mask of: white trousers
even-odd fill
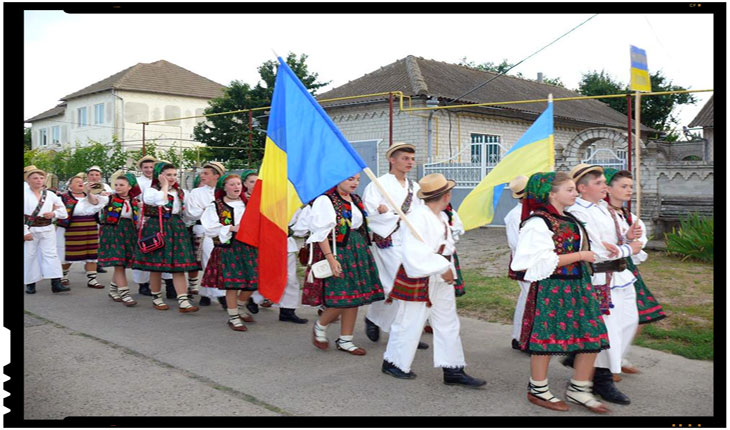
[[[297,275],[297,252],[289,252],[287,256],[287,284],[277,307],[289,309],[298,309],[300,302],[300,286]],[[258,304],[262,304],[265,298],[264,298],[257,289],[252,295],[253,301]]]
[[[514,315],[513,320],[513,324],[512,339],[519,340],[521,335],[522,322],[524,311],[525,306],[531,283],[526,281],[518,281],[521,291],[517,301]]]
[[[609,368],[612,373],[621,373],[621,363],[627,352],[635,334],[638,324],[638,310],[636,302],[636,297],[634,285],[630,283],[627,287],[611,289],[611,300],[614,306],[610,311],[610,315],[603,315],[609,338],[610,348],[602,351],[599,353],[595,363],[595,367]]]
[[[398,300],[392,301],[397,307],[397,314],[392,326],[386,349],[384,355],[384,359],[392,363],[405,372],[409,372],[412,364],[426,319],[430,317],[431,324],[433,331],[433,353],[434,367],[445,367],[452,368],[465,366],[465,362],[460,335],[460,324],[456,309],[454,287],[433,276],[430,278],[429,297],[433,306],[427,307],[425,302],[410,302]]]
[[[202,249],[202,256],[201,260],[202,272],[204,274],[211,254],[214,248],[214,245],[211,237],[205,236],[201,245]],[[202,275],[201,278],[201,282],[198,295],[210,298],[224,297],[226,294],[226,290],[216,288],[212,288],[202,285]]]
[[[386,300],[392,289],[396,275],[401,263],[401,249],[400,245],[390,247],[385,249],[381,249],[374,245],[371,248],[376,265],[381,283],[384,289],[384,293]],[[398,307],[395,302],[391,303],[387,303],[384,300],[370,303],[366,318],[378,326],[385,332],[390,332],[391,326],[397,316]]]
[[[58,257],[56,243],[56,233],[52,230],[38,232],[31,228],[30,230],[34,240],[24,242],[24,284],[31,284],[44,279],[62,278],[62,273],[61,262]]]

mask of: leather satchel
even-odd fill
[[[164,237],[164,233],[162,233],[162,224],[161,220],[162,218],[161,214],[162,208],[158,206],[158,216],[160,229],[157,233],[147,236],[143,238],[141,237],[143,224],[144,224],[144,216],[142,220],[142,224],[139,229],[138,236],[138,245],[142,253],[150,253],[165,246]]]

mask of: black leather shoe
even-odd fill
[[[520,350],[519,342],[515,339],[512,339],[511,344],[511,348],[516,350]]]
[[[567,367],[572,368],[574,367],[574,362],[576,355],[577,354],[570,354],[565,357],[565,358],[561,360],[561,364]]]
[[[208,306],[212,303],[211,302],[210,298],[205,296],[201,296],[199,302],[199,306]]]
[[[51,280],[51,288],[53,293],[66,292],[70,291],[70,288],[62,284],[61,278],[55,278]]]
[[[255,303],[252,297],[251,296],[248,300],[247,304],[245,305],[248,311],[252,314],[257,314],[259,311],[259,305]]]
[[[393,364],[387,361],[388,360],[383,360],[382,368],[381,369],[383,373],[388,374],[396,378],[403,379],[412,379],[416,377],[416,374],[412,371],[407,373],[403,371]]]
[[[279,321],[290,322],[298,324],[306,324],[308,321],[308,319],[303,319],[297,316],[294,309],[280,308]]]
[[[139,294],[142,295],[148,296],[152,296],[151,289],[150,291],[149,283],[142,283],[140,284],[139,285]]]
[[[170,299],[174,299],[177,298],[177,294],[175,290],[173,280],[169,279],[164,280],[166,292],[166,298]]]
[[[376,342],[379,340],[380,330],[378,326],[366,317],[365,320],[365,326],[366,324],[365,331],[366,335],[371,341]]]
[[[466,374],[463,367],[457,368],[443,368],[444,383],[448,385],[462,385],[469,388],[477,388],[482,386],[486,384],[486,381],[481,379],[472,377]]]
[[[26,284],[26,288],[25,290],[26,294],[34,294],[36,293],[35,284],[36,283]]]
[[[417,348],[417,349],[424,350],[429,348],[429,345],[424,342],[419,341]]]
[[[217,298],[217,299],[223,310],[226,310],[227,308],[227,304],[225,295],[220,297]]]
[[[100,273],[107,273],[107,270],[104,269],[104,267],[98,266],[97,267],[97,272]]]
[[[609,369],[603,368],[596,368],[594,378],[593,393],[600,396],[606,401],[618,404],[625,405],[631,404],[628,396],[619,391],[616,387],[613,380],[613,376]]]

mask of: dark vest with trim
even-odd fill
[[[219,218],[219,222],[224,226],[231,226],[236,225],[234,217],[234,208],[223,201],[222,197],[221,199],[215,199],[213,203],[214,203]],[[232,237],[229,241],[224,243],[216,236],[212,238],[215,247],[231,247],[231,240],[237,240],[235,237],[237,233],[232,233]]]
[[[57,226],[67,228],[70,224],[72,215],[76,205],[78,204],[79,200],[74,197],[71,191],[61,194],[60,197],[66,209],[68,216],[66,219],[57,219]]]
[[[168,194],[167,196],[168,200],[167,204],[162,207],[162,217],[166,219],[171,217],[172,213],[174,201],[174,197]],[[148,204],[144,204],[143,207],[144,216],[158,217],[158,206]],[[184,191],[179,187],[174,188],[177,192],[181,204],[180,213],[184,212]],[[159,191],[160,189],[159,185],[152,187]]]
[[[334,208],[336,215],[335,231],[336,235],[336,242],[338,246],[344,246],[348,243],[352,222],[352,204],[344,199],[337,192],[335,187],[324,194],[330,199]],[[364,238],[369,247],[371,243],[368,233],[367,220],[367,213],[360,197],[355,194],[350,194],[354,203],[361,212],[363,217],[363,223],[357,230]],[[331,241],[331,234],[328,236]]]
[[[124,207],[125,199],[115,193],[110,196],[109,203],[102,209],[100,219],[102,225],[117,225],[121,217]],[[139,202],[136,198],[128,199],[128,203],[131,205],[132,211],[132,219],[135,226],[138,224],[140,217],[140,207]]]

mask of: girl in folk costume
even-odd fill
[[[91,288],[104,289],[103,285],[99,284],[97,280],[97,262],[99,242],[99,234],[97,220],[97,215],[108,202],[110,197],[98,193],[104,188],[98,188],[92,192],[92,183],[83,181],[83,174],[79,174],[69,180],[67,192],[60,196],[68,213],[68,219],[57,221],[57,243],[59,256],[64,256],[63,267],[63,284],[68,284],[67,276],[72,262],[79,261],[85,262],[85,269],[87,277],[87,286]]]
[[[190,236],[194,254],[196,259],[196,262],[202,266],[202,243],[205,235],[204,230],[199,220],[188,220],[187,225]],[[200,273],[196,271],[188,272],[188,293],[192,296],[199,294],[198,278]],[[197,174],[193,181],[193,190],[201,186],[201,175]]]
[[[151,186],[152,177],[157,159],[149,155],[146,155],[137,161],[137,168],[143,174],[137,177],[137,183],[142,193]],[[152,296],[149,285],[149,272],[146,272],[134,269],[132,272],[133,281],[139,285],[139,295]]]
[[[243,322],[254,322],[253,317],[246,312],[244,307],[237,306],[238,299],[245,304],[249,297],[258,287],[258,249],[236,239],[236,234],[241,227],[241,221],[246,207],[241,197],[243,186],[240,176],[236,174],[225,174],[218,181],[214,203],[206,208],[201,219],[206,235],[213,238],[214,248],[207,263],[202,282],[206,287],[225,290],[227,310],[229,316],[228,325],[233,331],[246,331],[247,329]]]
[[[134,253],[133,268],[150,272],[150,281],[154,308],[160,310],[170,309],[161,298],[161,276],[163,272],[171,272],[180,312],[184,313],[199,311],[198,307],[191,304],[187,290],[184,272],[200,270],[200,266],[196,263],[189,235],[182,218],[185,204],[185,192],[177,182],[177,170],[173,165],[165,162],[160,162],[155,165],[152,184],[143,194],[143,226],[139,234],[140,239],[162,233],[165,246],[145,253],[139,246]]]
[[[46,173],[32,165],[24,168],[24,176],[26,187],[24,191],[24,282],[27,294],[36,294],[35,283],[45,278],[51,278],[52,289],[53,293],[69,291],[68,287],[63,286],[61,280],[62,273],[60,260],[57,253],[56,238],[52,222],[53,218],[64,219],[68,216],[62,201],[57,195],[43,188]]]
[[[608,413],[608,409],[592,395],[592,380],[594,365],[598,352],[609,347],[608,335],[601,312],[600,300],[591,282],[589,262],[595,261],[595,254],[590,250],[587,234],[581,223],[564,209],[574,204],[578,194],[574,183],[568,174],[561,172],[535,173],[529,179],[523,205],[523,220],[516,249],[511,264],[511,270],[525,272],[524,279],[531,283],[525,307],[519,344],[521,349],[531,354],[531,371],[527,397],[530,402],[552,410],[567,411],[569,406],[549,391],[547,372],[551,355],[577,353],[574,372],[566,394],[568,401],[581,405],[596,413]]]
[[[356,173],[314,200],[309,218],[311,234],[306,243],[319,243],[313,249],[313,261],[327,260],[333,276],[320,279],[312,276],[310,267],[306,269],[303,303],[315,306],[323,304],[327,307],[313,326],[313,343],[317,348],[327,349],[329,345],[326,333],[327,325],[341,315],[341,335],[336,341],[337,349],[356,355],[366,355],[366,350],[358,347],[352,342],[358,307],[384,299],[383,289],[369,245],[367,213],[359,196],[353,193],[359,184],[360,175]],[[332,242],[336,242],[336,249],[331,248]]]
[[[643,221],[630,212],[624,204],[631,201],[633,190],[633,179],[631,173],[625,170],[619,171],[612,168],[604,168],[604,174],[608,188],[606,199],[609,211],[616,224],[618,235],[619,244],[629,241],[639,241],[644,247],[648,240],[646,236],[646,229]],[[666,317],[664,310],[649,290],[644,282],[637,265],[645,261],[648,256],[644,251],[640,252],[626,259],[628,270],[635,276],[634,286],[638,311],[639,325],[636,334],[640,332],[641,324],[656,322]],[[625,358],[620,369],[624,373],[639,373]],[[620,375],[614,375],[614,379],[619,379]]]
[[[137,183],[136,177],[130,172],[111,179],[116,192],[110,196],[110,202],[103,208],[100,219],[101,223],[99,254],[99,266],[114,266],[113,281],[110,286],[109,295],[114,301],[119,302],[126,306],[133,306],[138,303],[130,296],[125,269],[132,266],[135,252],[137,247],[138,231],[141,221],[141,205],[137,197],[141,194],[141,190]]]
[[[509,187],[512,193],[512,197],[518,200],[514,208],[510,210],[504,218],[505,228],[508,245],[510,249],[510,263],[512,259],[517,245],[522,214],[522,202],[525,195],[526,187],[529,178],[521,175],[516,177],[509,183]],[[513,319],[513,323],[511,347],[516,350],[520,350],[519,342],[522,325],[522,320],[525,304],[530,287],[530,282],[524,281],[524,272],[515,272],[508,267],[508,277],[517,281],[520,288],[520,292],[516,304]]]

